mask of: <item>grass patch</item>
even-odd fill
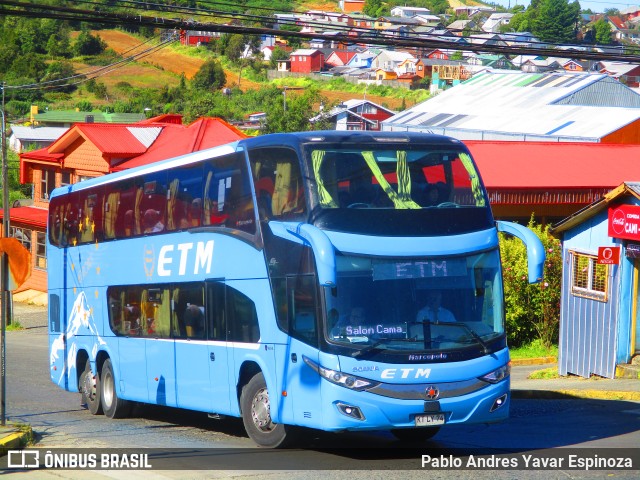
[[[558,349],[557,345],[554,345],[549,349],[543,346],[540,340],[536,340],[529,344],[521,347],[519,347],[510,349],[510,353],[511,359],[541,358],[542,357],[553,357],[557,358],[558,354]]]
[[[531,379],[552,379],[559,378],[558,370],[557,367],[551,367],[545,369],[537,370],[531,373],[528,378]]]
[[[21,445],[23,447],[29,446],[33,444],[35,440],[32,428],[29,424],[19,423],[15,423],[12,425],[25,435],[22,440]]]
[[[9,331],[17,331],[22,330],[24,329],[22,325],[17,320],[13,320],[10,324],[6,326],[6,330]]]

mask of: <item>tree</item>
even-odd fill
[[[229,37],[229,41],[224,53],[227,57],[227,58],[233,62],[238,62],[243,55],[245,50],[246,42],[245,36],[241,34],[231,34]]]
[[[193,77],[191,81],[191,85],[194,89],[203,90],[216,90],[222,88],[226,82],[226,76],[220,62],[216,60],[209,60],[203,64]]]
[[[301,94],[293,94],[290,92],[285,95],[278,95],[283,98],[275,97],[266,110],[267,115],[266,122],[265,133],[306,131],[318,129],[308,121],[318,113],[313,107],[321,103],[328,104],[327,99],[323,98],[316,89],[310,89]]]
[[[105,42],[98,36],[94,36],[88,31],[84,30],[79,35],[73,47],[73,53],[78,56],[89,55],[97,55],[102,53],[106,48]]]
[[[302,39],[298,37],[287,37],[286,42],[287,40],[287,45],[293,49],[299,49],[302,44]],[[280,25],[280,29],[284,32],[300,32],[302,28],[301,26],[288,24]]]
[[[49,57],[53,58],[60,57],[69,57],[71,51],[69,37],[67,31],[62,31],[50,35],[46,45],[46,51]]]
[[[595,40],[595,44],[607,45],[612,43],[612,31],[610,23],[603,18],[599,18],[595,23],[593,27]]]
[[[275,47],[272,52],[271,57],[269,63],[269,67],[273,69],[277,68],[278,61],[285,60],[289,58],[289,53],[283,49],[279,47]]]
[[[41,56],[33,53],[32,53],[15,57],[7,74],[7,80],[11,83],[17,84],[38,82],[41,79],[46,69],[46,65]],[[16,80],[19,79],[27,79],[30,80],[25,82],[19,81],[12,82],[11,80]]]
[[[576,39],[577,26],[580,12],[580,4],[574,0],[571,4],[566,0],[541,0],[536,3],[537,7],[537,14],[531,21],[531,32],[543,41],[556,42],[574,42]],[[530,9],[534,6],[534,2],[531,2]]]
[[[380,16],[384,8],[382,0],[365,0],[362,12],[366,15],[371,17],[376,18]]]
[[[560,301],[562,274],[562,258],[560,241],[549,234],[548,227],[537,226],[532,219],[529,226],[540,239],[545,249],[546,257],[544,269],[544,279],[539,284],[528,284],[526,246],[519,240],[511,237],[501,236],[500,247],[504,270],[504,293],[506,313],[506,323],[509,346],[520,346],[531,342],[537,338],[547,348],[557,341],[560,315]]]
[[[48,64],[45,74],[42,79],[42,82],[55,82],[50,84],[53,85],[59,86],[66,85],[64,86],[56,89],[68,93],[70,93],[78,87],[73,83],[78,81],[78,77],[75,77],[76,73],[72,65],[68,62],[62,62],[56,61]]]

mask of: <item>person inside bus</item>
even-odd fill
[[[442,292],[439,290],[430,290],[427,294],[427,305],[419,311],[416,318],[416,322],[409,324],[408,331],[408,337],[411,338],[423,339],[425,335],[424,331],[431,331],[430,325],[434,323],[451,323],[456,322],[455,317],[451,311],[441,306],[442,300]]]
[[[194,198],[191,203],[189,215],[190,219],[190,225],[193,227],[197,227],[201,225],[202,211],[202,198]]]
[[[427,186],[425,194],[426,200],[426,206],[432,206],[437,205],[441,202],[439,201],[440,193],[439,189],[436,184],[432,184]]]
[[[143,218],[144,229],[144,233],[153,233],[160,232],[164,230],[164,225],[161,220],[160,216],[160,212],[154,209],[149,209],[145,211]]]
[[[455,317],[451,311],[441,306],[442,302],[442,291],[438,290],[430,290],[427,294],[427,305],[418,312],[417,317],[417,321],[420,322],[426,320],[433,322],[451,323],[456,321]]]
[[[199,306],[195,304],[187,303],[187,307],[184,316],[184,324],[186,329],[187,337],[194,338],[204,338],[204,306]]]
[[[141,311],[137,305],[133,305],[127,304],[125,308],[125,334],[139,335],[141,332]]]

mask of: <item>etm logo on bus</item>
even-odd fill
[[[214,244],[213,239],[206,242],[196,242],[182,243],[175,245],[165,245],[161,247],[158,255],[157,274],[161,277],[165,277],[175,275],[183,276],[188,274],[210,273],[212,261]]]

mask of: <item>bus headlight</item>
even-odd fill
[[[479,377],[479,379],[485,381],[489,383],[494,384],[498,383],[506,378],[510,375],[510,363],[508,363],[503,366],[483,376]]]
[[[379,385],[380,382],[377,382],[323,367],[313,361],[304,355],[302,357],[305,363],[318,373],[323,378],[337,385],[354,390],[359,391]]]

